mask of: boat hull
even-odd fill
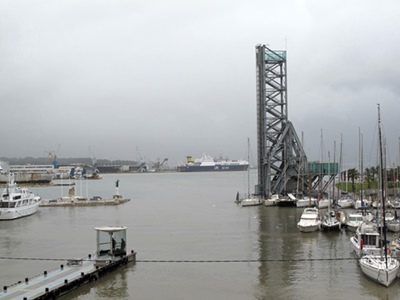
[[[344,209],[345,208],[352,208],[353,206],[354,205],[352,200],[344,199],[339,199],[337,203],[337,207],[338,205],[339,207]]]
[[[28,205],[18,208],[1,208],[0,211],[0,220],[12,220],[20,218],[29,216],[37,212],[39,207],[39,202]]]
[[[319,230],[320,229],[320,225],[311,225],[305,226],[299,225],[297,226],[300,231],[306,233],[314,232]]]
[[[271,206],[275,206],[276,204],[275,200],[271,199],[265,199],[264,202],[264,206],[268,206],[267,207]]]
[[[296,207],[300,208],[311,207],[315,206],[316,204],[316,200],[314,199],[300,199],[296,201]]]
[[[314,208],[305,208],[301,216],[300,220],[297,224],[297,228],[302,232],[306,232],[305,233],[317,231],[320,229],[321,225],[320,217],[319,214],[318,209]]]
[[[204,166],[196,165],[188,165],[178,166],[177,169],[178,172],[211,172],[232,171],[247,171],[249,166],[247,165],[221,165],[215,164],[217,165],[208,165]]]
[[[359,224],[349,223],[346,224],[346,228],[348,231],[355,232],[356,232],[358,227],[359,227]]]
[[[359,263],[363,273],[368,277],[373,280],[387,287],[396,279],[400,264],[396,259],[387,256],[387,268],[386,265],[386,261],[379,256],[372,256],[366,255],[360,259]]]
[[[255,198],[253,199],[245,199],[241,201],[241,205],[242,207],[253,206],[258,206],[262,204],[264,200]]]
[[[325,231],[340,231],[341,229],[341,224],[339,222],[332,224],[328,224],[323,222],[321,225],[321,228]]]
[[[276,202],[277,206],[282,207],[295,207],[296,205],[296,201],[291,199],[280,199]]]
[[[400,223],[397,219],[396,221],[387,222],[386,225],[387,225],[387,229],[391,232],[396,232],[394,233],[400,232]]]
[[[322,208],[328,208],[331,203],[332,202],[328,199],[320,199],[322,200],[318,200],[316,204],[317,208],[321,209]]]

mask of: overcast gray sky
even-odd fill
[[[255,45],[266,44],[273,50],[287,50],[288,94],[289,118],[293,123],[300,138],[304,133],[305,149],[309,160],[319,160],[321,152],[321,130],[323,131],[324,157],[330,151],[332,161],[334,140],[338,148],[343,133],[343,161],[358,162],[358,131],[362,131],[364,142],[364,163],[376,165],[377,129],[377,102],[381,104],[382,125],[387,144],[389,165],[398,164],[400,127],[400,2],[394,0],[382,1],[363,0],[347,1],[320,0],[256,1],[222,1],[98,0],[2,0],[0,4],[0,88],[2,125],[0,131],[1,144],[0,157],[44,157],[47,151],[59,150],[58,157],[89,157],[89,146],[97,158],[137,160],[139,155],[149,160],[169,158],[169,166],[185,160],[188,154],[198,158],[204,153],[233,159],[246,158],[248,137],[256,154],[256,112]]]

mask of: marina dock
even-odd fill
[[[96,228],[97,234],[97,250],[94,256],[89,255],[87,259],[70,259],[65,266],[62,265],[58,268],[31,278],[25,278],[24,282],[20,281],[19,282],[8,286],[4,286],[0,294],[0,299],[32,299],[39,300],[56,299],[85,284],[95,281],[99,278],[115,270],[120,267],[136,261],[136,252],[132,250],[128,255],[125,251],[126,244],[126,227],[121,226],[119,227],[102,227]]]
[[[99,278],[128,263],[136,261],[136,252],[132,251],[131,253],[116,260],[110,260],[101,266],[97,265],[96,260],[90,257],[86,260],[72,260],[66,266],[62,265],[58,269],[48,272],[46,271],[41,275],[31,278],[25,278],[25,282],[21,282],[8,286],[4,286],[2,292],[0,292],[0,299],[36,299],[41,300],[50,299],[54,299],[63,295],[87,283],[95,281]]]

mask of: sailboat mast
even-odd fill
[[[320,144],[321,142],[320,149],[320,174],[319,191],[318,200],[321,200],[322,198],[322,188],[323,174],[323,131],[321,128],[321,137]]]
[[[360,164],[361,172],[360,171],[361,177],[361,200],[363,204],[364,198],[364,175],[363,158],[363,134],[360,134],[361,144],[361,160]]]
[[[378,103],[378,127],[379,143],[380,165],[381,185],[382,207],[383,215],[382,213],[383,223],[383,228],[382,228],[384,236],[384,248],[385,258],[386,268],[388,268],[387,263],[387,248],[386,239],[387,241],[386,232],[385,210],[385,196],[386,196],[384,176],[384,164],[383,153],[382,140],[381,127],[380,110],[380,106]]]
[[[337,199],[335,195],[335,190],[336,178],[336,174],[338,173],[335,173],[336,169],[335,167],[334,173],[335,175],[333,179],[333,186],[332,190],[333,200],[335,200],[335,197],[337,202],[338,197]],[[336,141],[334,141],[334,153],[333,158],[334,168],[336,165]]]
[[[329,201],[328,212],[330,212],[331,208],[331,198],[330,187],[328,184],[328,197]],[[330,182],[330,151],[328,151],[328,182]],[[330,219],[330,215],[329,213],[329,217]]]
[[[343,141],[342,132],[341,135],[340,149],[339,160],[339,183],[343,182],[342,181],[342,147]],[[342,196],[341,195],[339,190],[341,189],[337,189],[338,193],[337,199],[338,199]],[[347,188],[346,186],[346,190],[347,192]]]
[[[248,171],[248,196],[246,197],[250,197],[250,153],[249,155],[250,151],[250,141],[248,137],[248,149],[247,153],[248,151],[247,159],[249,164]]]

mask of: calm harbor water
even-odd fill
[[[225,173],[163,173],[103,175],[103,179],[83,182],[76,185],[77,194],[110,198],[115,192],[115,180],[120,179],[119,192],[132,201],[118,206],[94,207],[44,207],[36,214],[23,219],[0,222],[0,283],[2,287],[58,267],[68,258],[85,257],[95,250],[95,227],[106,225],[123,225],[128,227],[127,248],[137,251],[137,262],[116,271],[63,297],[63,299],[202,299],[241,299],[308,299],[312,297],[323,299],[396,299],[400,298],[400,278],[388,288],[378,285],[364,277],[350,248],[350,232],[330,232],[300,233],[296,226],[303,209],[258,206],[242,208],[234,203],[236,192],[246,192],[247,173],[241,172]],[[45,199],[66,196],[68,187],[33,187],[29,189]]]

